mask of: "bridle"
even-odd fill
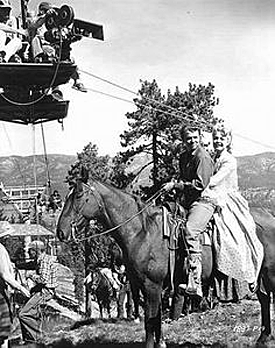
[[[145,206],[138,211],[130,217],[125,220],[121,223],[103,232],[98,233],[91,236],[80,239],[76,238],[76,233],[78,229],[77,224],[81,215],[86,202],[85,202],[79,207],[74,208],[74,204],[72,207],[76,215],[76,219],[71,221],[71,236],[73,241],[78,242],[82,242],[91,239],[103,236],[111,233],[117,230],[125,225],[139,215],[145,210],[149,207],[154,204],[155,200],[164,193],[163,188],[155,193],[152,197],[147,200]],[[69,197],[72,193],[77,195],[81,193],[81,196],[75,198],[77,199],[83,196],[87,192],[91,192],[95,199],[99,209],[101,213],[105,213],[106,211],[104,204],[100,196],[95,187],[85,183],[81,183],[86,189],[80,192],[82,193],[76,192],[77,186],[74,187],[69,194]]]
[[[81,240],[76,238],[76,233],[78,230],[78,225],[79,217],[82,216],[82,212],[84,207],[86,203],[85,201],[79,206],[74,202],[78,200],[88,192],[92,193],[98,206],[100,212],[104,212],[105,211],[104,206],[101,202],[99,198],[95,193],[95,188],[92,186],[88,184],[82,183],[85,189],[84,188],[81,192],[77,192],[77,184],[73,187],[68,195],[68,197],[75,195],[75,197],[73,197],[72,209],[74,213],[75,217],[70,223],[71,227],[71,238],[72,240],[78,242],[83,240]],[[87,239],[89,238],[84,238]]]

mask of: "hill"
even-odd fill
[[[275,206],[275,152],[267,152],[255,155],[238,157],[238,165],[239,185],[241,190],[249,201],[258,203],[263,200],[266,204],[271,204]],[[34,165],[33,156],[11,156],[9,157],[0,157],[0,180],[5,186],[16,185],[34,185]],[[70,166],[76,161],[76,156],[70,155],[52,154],[48,156],[49,169],[52,188],[58,190],[64,198],[67,191],[67,186],[64,181]],[[38,186],[47,184],[47,171],[45,163],[45,159],[43,155],[37,155],[35,159],[36,163],[37,181]],[[132,171],[137,173],[144,165],[150,161],[149,157],[138,156],[135,160],[131,162],[130,167]],[[148,179],[150,171],[150,165],[139,175],[138,183],[149,184]]]
[[[4,186],[13,186],[34,185],[35,181],[34,174],[34,160],[33,156],[9,156],[7,157],[0,157],[0,182],[2,182]],[[64,181],[70,166],[76,161],[76,156],[52,154],[47,156],[48,160],[50,177],[52,189],[57,189],[63,197],[67,191],[67,186]],[[47,175],[47,168],[45,162],[45,157],[42,155],[36,155],[35,157],[36,179],[37,185],[46,185],[48,180]]]
[[[241,190],[247,199],[252,203],[258,204],[262,204],[267,207],[272,209],[272,211],[275,206],[275,152],[268,152],[250,156],[243,156],[238,158],[238,167],[239,185]]]

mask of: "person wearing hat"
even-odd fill
[[[8,62],[22,47],[22,41],[18,38],[13,35],[20,33],[23,35],[25,33],[12,27],[10,20],[11,6],[8,1],[4,0],[0,0],[0,62]]]
[[[30,275],[31,279],[36,285],[31,290],[32,297],[28,301],[23,307],[19,313],[19,321],[21,326],[22,336],[22,344],[32,341],[37,341],[41,336],[41,326],[42,320],[40,306],[52,299],[55,295],[55,289],[57,285],[56,262],[56,257],[46,254],[44,242],[37,240],[30,242],[28,247],[29,257],[35,261],[36,270],[35,274]]]
[[[12,319],[10,303],[8,293],[8,285],[15,290],[20,291],[25,297],[30,297],[29,291],[16,280],[14,275],[13,268],[8,251],[1,242],[0,245],[0,348],[8,348],[8,338],[11,331],[12,325]],[[10,235],[10,231],[7,229],[0,233],[0,238]]]

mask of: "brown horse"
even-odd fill
[[[261,345],[266,342],[269,337],[271,337],[271,320],[270,311],[271,297],[271,293],[275,294],[275,218],[268,212],[265,209],[257,207],[252,207],[251,212],[256,223],[257,229],[257,234],[264,247],[264,258],[261,271],[260,278],[259,276],[257,295],[261,305],[261,333],[258,339],[258,343]]]
[[[68,241],[72,235],[74,225],[80,223],[83,218],[90,220],[97,219],[107,228],[111,229],[113,237],[122,249],[129,277],[133,287],[142,291],[145,303],[145,316],[146,348],[154,348],[154,339],[158,347],[166,347],[162,336],[161,323],[161,297],[163,285],[168,276],[168,266],[169,248],[167,239],[163,238],[162,230],[163,218],[161,207],[147,206],[135,197],[113,187],[93,180],[89,184],[85,184],[79,179],[77,183],[71,191],[65,202],[57,224],[57,236],[62,241]],[[258,221],[258,234],[265,247],[265,257],[262,274],[262,278],[267,290],[267,294],[258,291],[258,296],[261,304],[262,314],[262,333],[259,340],[264,341],[270,334],[270,316],[269,312],[270,300],[270,291],[275,290],[275,257],[273,256],[275,248],[275,219],[268,213],[260,209],[255,209],[253,215]]]
[[[145,304],[145,316],[146,348],[154,348],[154,339],[159,347],[166,347],[162,337],[161,322],[162,322],[161,299],[163,285],[168,275],[168,265],[169,249],[168,240],[163,238],[162,228],[163,222],[163,216],[161,207],[151,206],[147,206],[135,197],[109,185],[94,181],[89,184],[85,184],[79,180],[77,184],[71,191],[66,200],[57,225],[57,235],[62,242],[70,239],[72,231],[72,226],[81,223],[84,218],[89,220],[93,219],[97,219],[107,228],[113,228],[112,235],[122,249],[125,263],[127,267],[127,273],[129,277],[133,291],[133,299],[136,305],[139,301],[139,289],[142,292]]]

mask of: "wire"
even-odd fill
[[[32,124],[32,128],[33,144],[33,169],[34,183],[36,189],[37,187],[37,180],[36,163],[36,156],[35,139],[35,126],[36,125]]]
[[[97,90],[91,88],[87,88],[87,90],[92,92],[107,96],[108,97],[122,101],[129,103],[136,106],[136,103],[127,99],[123,98],[107,93]],[[143,108],[154,111],[157,111],[163,114],[166,114],[171,116],[180,118],[180,115],[166,111],[163,110],[149,105],[142,105]],[[207,123],[202,120],[201,121],[197,121],[193,119],[190,115],[186,114],[185,118],[189,121],[191,121],[194,123],[202,124],[206,125]],[[175,109],[174,108],[175,112],[178,112],[178,111],[179,110]],[[183,115],[185,115],[181,112],[179,112],[182,116]]]
[[[108,97],[122,101],[135,105],[135,103],[134,102],[120,97],[107,93],[97,90],[91,88],[87,88],[87,90],[92,92],[107,96]]]
[[[139,97],[140,95],[137,93],[129,89],[111,81],[86,71],[80,69],[78,70],[89,76],[93,77],[102,81],[118,88],[125,91],[135,95]],[[144,96],[142,96],[145,100],[158,104],[163,107],[170,109],[170,110],[182,115],[182,116],[190,118],[190,121],[194,121],[192,117],[188,114],[181,111],[168,105],[164,104],[164,103],[154,99]],[[164,111],[162,110],[161,110],[162,112]]]
[[[48,180],[47,181],[48,190],[49,196],[51,193],[51,180],[50,176],[49,163],[47,154],[45,138],[44,132],[43,123],[41,123],[41,128],[43,144],[44,152],[44,156],[46,167]]]
[[[21,168],[20,164],[16,157],[12,156],[12,158],[14,161],[17,167],[20,174],[22,180],[23,186],[26,186],[26,179],[23,174]],[[13,147],[8,133],[4,123],[1,123],[6,136],[9,144],[9,146],[12,152],[14,152],[13,149]]]
[[[144,99],[148,100],[167,108],[175,112],[176,113],[169,113],[160,109],[150,106],[143,105],[143,107],[164,113],[169,115],[176,116],[182,115],[182,116],[186,117],[191,121],[195,121],[191,116],[177,109],[176,109],[154,99],[153,99],[143,96]],[[87,75],[95,78],[99,80],[107,83],[120,89],[135,95],[139,97],[139,94],[125,87],[106,79],[92,73],[88,72],[84,70],[78,70],[80,71]],[[234,132],[234,135],[256,144],[260,145],[266,148],[271,148],[269,149],[275,150],[275,147],[250,138],[239,134]],[[116,99],[129,103],[136,105],[134,102],[114,95],[95,90],[94,90],[90,88],[88,89],[92,92],[97,93]],[[207,121],[203,122],[203,120],[200,120],[200,123],[207,124]]]
[[[83,73],[100,80],[109,84],[123,90],[135,95],[139,95],[137,93],[129,89],[118,84],[104,78],[98,76],[92,73],[79,69],[79,71],[83,72]]]
[[[234,135],[238,137],[251,142],[262,146],[266,148],[271,148],[269,149],[275,150],[275,146],[269,145],[256,140],[250,138],[239,134],[234,132],[233,133]]]

